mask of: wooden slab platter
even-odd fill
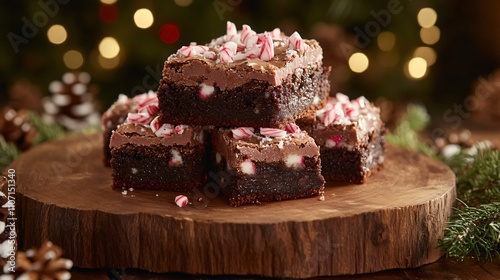
[[[395,268],[415,267],[436,261],[443,254],[437,246],[455,199],[455,179],[451,170],[438,161],[404,149],[389,146],[384,168],[362,185],[341,185],[327,184],[324,201],[319,201],[318,197],[232,208],[209,187],[188,195],[192,204],[180,209],[173,201],[178,193],[151,191],[128,191],[126,195],[120,190],[111,190],[111,170],[102,165],[101,135],[81,135],[40,145],[25,153],[9,167],[16,170],[17,199],[16,204],[19,232],[19,243],[23,248],[37,247],[45,240],[50,240],[65,249],[65,256],[73,260],[76,266],[84,268],[137,268],[155,272],[179,272],[210,275],[259,275],[273,277],[311,277],[315,276],[366,273]]]

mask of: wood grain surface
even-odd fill
[[[121,190],[111,190],[111,169],[103,167],[100,135],[82,135],[40,145],[25,153],[10,166],[16,170],[19,237],[20,245],[25,248],[39,246],[43,240],[50,240],[65,249],[65,256],[73,260],[76,266],[84,268],[137,268],[155,272],[177,272],[208,275],[258,275],[272,277],[312,277],[317,276],[367,273],[389,269],[417,267],[438,260],[443,254],[436,247],[455,199],[455,177],[445,165],[416,153],[389,146],[384,169],[374,175],[364,185],[327,185],[324,202],[313,198],[233,208],[220,198],[214,196],[213,184],[188,195],[193,203],[181,209],[174,204],[175,193],[152,191],[130,191],[124,196]],[[204,200],[197,202],[199,196]]]
[[[452,258],[443,257],[433,263],[416,268],[402,269],[393,269],[374,273],[342,276],[328,276],[308,278],[310,280],[321,280],[325,279],[346,280],[423,280],[495,280],[500,279],[500,259],[495,259],[490,262],[479,261],[475,259],[471,258],[462,261]],[[243,276],[227,275],[221,276],[191,275],[180,273],[165,273],[161,274],[131,269],[86,269],[76,268],[71,271],[72,276],[72,280],[85,280],[89,279],[100,280],[174,280],[187,279],[198,280],[202,279],[211,280],[229,279],[238,280],[252,280],[281,279],[277,278],[260,277],[251,275]]]

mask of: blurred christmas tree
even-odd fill
[[[48,84],[68,71],[87,71],[102,89],[98,97],[105,109],[121,92],[130,95],[156,89],[164,60],[181,46],[193,41],[205,42],[224,33],[226,20],[234,21],[238,26],[246,22],[256,30],[261,31],[277,27],[289,34],[296,30],[306,37],[316,37],[325,47],[325,61],[333,63],[333,88],[354,96],[365,95],[370,98],[383,96],[389,98],[428,103],[432,101],[437,92],[435,86],[436,69],[444,70],[433,65],[439,64],[441,53],[447,53],[447,36],[445,28],[456,27],[448,22],[450,10],[457,6],[465,6],[449,1],[371,1],[355,0],[307,1],[223,0],[203,1],[199,0],[137,1],[110,0],[72,1],[66,0],[16,1],[9,0],[0,2],[0,32],[7,35],[0,46],[0,92],[2,100],[6,100],[6,89],[20,79],[25,79],[38,85],[48,96]],[[439,95],[466,96],[468,88],[463,88],[463,92],[446,92]],[[436,104],[426,104],[431,109]]]

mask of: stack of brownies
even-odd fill
[[[278,29],[258,34],[245,24],[239,32],[233,23],[228,22],[226,34],[205,45],[192,44],[181,48],[167,59],[157,94],[152,92],[129,98],[123,95],[103,114],[105,162],[111,164],[114,188],[150,189],[188,192],[198,187],[202,187],[208,170],[223,175],[219,183],[220,191],[232,206],[315,196],[323,194],[325,182],[323,175],[329,180],[338,180],[360,183],[383,163],[385,129],[379,115],[379,110],[362,97],[352,101],[346,96],[338,93],[336,98],[329,97],[330,86],[328,80],[330,68],[322,65],[322,49],[315,40],[304,40],[297,32],[287,37]]]

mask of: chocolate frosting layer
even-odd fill
[[[166,146],[183,145],[189,145],[193,146],[198,145],[203,145],[204,141],[204,131],[200,128],[196,127],[186,126],[182,134],[174,133],[170,136],[164,137],[157,137],[152,131],[150,127],[138,124],[126,123],[119,126],[113,133],[110,144],[111,149],[120,147],[127,144],[132,144],[141,146],[162,145]]]
[[[296,134],[287,134],[287,136],[278,138],[263,137],[255,134],[249,138],[243,139],[235,139],[232,135],[231,130],[225,129],[220,129],[215,132],[213,141],[215,151],[219,153],[222,157],[226,158],[228,166],[239,166],[241,162],[248,158],[255,162],[276,162],[285,161],[288,156],[293,155],[308,157],[319,157],[319,148],[315,143],[313,139],[304,132]]]
[[[318,118],[315,120],[316,124],[313,129],[312,134],[318,145],[325,146],[327,140],[330,139],[334,134],[342,137],[340,144],[349,148],[357,147],[361,143],[367,143],[369,135],[383,126],[380,116],[380,109],[371,103],[368,103],[365,108],[360,109],[359,115],[353,118],[345,117],[341,117],[325,127]],[[329,102],[335,102],[336,98],[330,97]]]
[[[172,55],[166,60],[163,72],[163,79],[190,86],[198,86],[202,82],[210,86],[216,86],[222,90],[227,89],[232,89],[243,85],[252,80],[257,80],[266,82],[273,86],[281,85],[282,81],[288,76],[292,74],[300,75],[302,68],[322,66],[323,51],[316,40],[304,40],[305,44],[309,46],[307,50],[303,52],[299,52],[289,49],[282,40],[274,39],[274,58],[269,61],[265,61],[260,59],[246,59],[240,60],[230,63],[224,63],[205,58],[201,55],[195,55],[191,57],[185,57],[178,53]],[[214,53],[218,53],[220,49],[216,48],[210,48]]]

